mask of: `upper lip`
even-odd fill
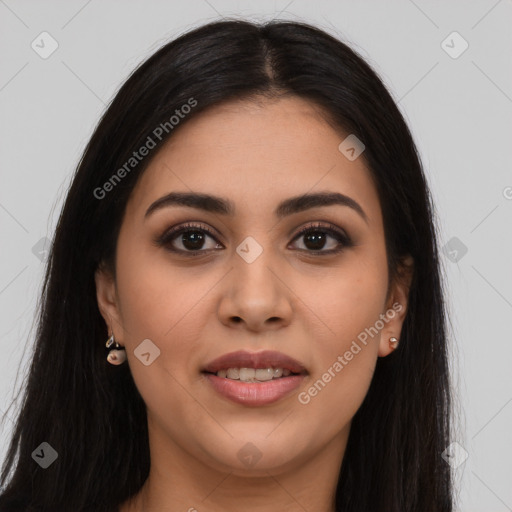
[[[202,371],[214,374],[220,370],[226,370],[230,368],[267,368],[271,367],[276,368],[288,369],[293,373],[307,373],[305,367],[298,361],[282,353],[275,351],[250,352],[241,350],[223,355],[215,359],[206,365]]]

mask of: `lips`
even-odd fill
[[[233,380],[222,378],[210,373],[204,373],[205,379],[216,393],[231,402],[248,407],[259,407],[274,404],[290,396],[303,382],[307,377],[303,374],[294,374],[274,380],[266,382],[254,383],[243,382],[238,380]]]
[[[256,369],[260,368],[278,368],[289,369],[291,373],[298,374],[308,374],[306,368],[298,361],[282,353],[275,351],[264,351],[258,352],[238,351],[226,354],[210,362],[203,368],[203,372],[208,373],[215,373],[221,370],[226,370],[230,368],[252,368]]]

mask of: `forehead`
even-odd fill
[[[138,205],[142,208],[161,196],[172,191],[197,191],[230,198],[239,206],[236,213],[250,212],[261,213],[263,208],[270,210],[284,198],[320,190],[333,190],[350,196],[363,206],[371,220],[376,220],[380,214],[377,192],[363,158],[350,161],[337,148],[348,134],[334,128],[326,122],[319,107],[300,98],[288,97],[277,100],[235,101],[213,107],[189,120],[175,132],[154,157],[134,190],[131,207]]]

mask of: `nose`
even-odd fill
[[[293,294],[291,290],[284,280],[283,272],[273,268],[277,265],[271,261],[270,251],[264,251],[255,261],[248,263],[234,253],[234,267],[223,282],[222,296],[219,304],[218,313],[220,319],[223,324],[232,328],[254,332],[279,329],[288,325],[291,321],[293,311],[291,301]]]

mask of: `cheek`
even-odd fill
[[[339,280],[336,285],[332,285],[330,296],[332,300],[325,300],[320,310],[322,318],[329,327],[328,333],[316,338],[318,346],[315,352],[315,364],[310,377],[298,394],[298,401],[311,416],[321,418],[329,411],[332,418],[327,430],[333,434],[344,425],[348,424],[362,403],[371,383],[377,359],[379,336],[369,329],[378,320],[385,291],[384,287],[376,287],[371,275],[363,278],[350,278]]]
[[[361,345],[350,361],[345,358],[345,351],[336,352],[326,365],[318,371],[299,392],[297,397],[299,413],[304,419],[303,425],[313,432],[319,428],[318,424],[321,423],[321,435],[328,439],[334,436],[349,424],[361,405],[368,391],[372,379],[376,358],[369,346],[365,347]],[[313,422],[310,418],[316,418]]]
[[[310,298],[305,301],[311,310],[310,314],[318,316],[326,327],[322,330],[334,350],[340,350],[366,328],[372,326],[379,317],[385,302],[387,287],[387,270],[384,261],[369,254],[369,251],[353,253],[345,259],[339,267],[317,279],[304,281],[296,287],[298,295]]]
[[[211,316],[211,312],[206,311],[209,302],[204,299],[208,292],[222,276],[193,269],[185,269],[172,265],[164,255],[150,255],[141,248],[138,252],[132,249],[124,254],[131,254],[130,258],[119,258],[117,276],[121,318],[124,334],[123,342],[126,347],[131,369],[138,388],[145,399],[151,402],[151,397],[156,389],[169,390],[177,386],[176,391],[172,396],[179,396],[179,386],[173,376],[182,382],[184,378],[197,372],[197,351],[205,330],[205,324]],[[157,359],[149,366],[142,365],[133,353],[144,339],[149,339],[160,351]]]
[[[385,299],[387,288],[387,274],[385,262],[374,256],[364,257],[360,254],[354,254],[330,276],[316,282],[317,291],[308,305],[311,309],[311,313],[319,316],[327,328],[317,337],[316,364],[311,378],[301,391],[299,402],[309,409],[312,414],[320,414],[331,407],[334,412],[337,426],[347,423],[360,406],[368,390],[374,371],[377,358],[379,336],[371,329],[379,319]]]
[[[131,372],[137,387],[149,410],[154,414],[161,415],[169,421],[169,411],[181,411],[182,403],[187,396],[183,387],[192,373],[197,371],[195,355],[204,328],[202,324],[208,317],[204,304],[200,299],[215,282],[212,276],[194,276],[165,262],[158,263],[132,253],[132,258],[119,262],[118,277],[118,294],[121,299],[120,310],[125,338],[124,340]],[[136,356],[138,346],[144,339],[149,339],[159,349],[159,355],[151,364],[146,366]]]
[[[126,343],[132,342],[136,338],[153,336],[161,340],[172,338],[174,333],[181,329],[191,311],[195,310],[202,295],[202,290],[213,284],[213,279],[192,270],[187,272],[182,268],[175,266],[161,254],[155,257],[154,248],[147,251],[140,249],[130,251],[130,258],[118,258],[118,292],[120,311],[124,329],[127,336]],[[153,254],[148,253],[153,250]]]

